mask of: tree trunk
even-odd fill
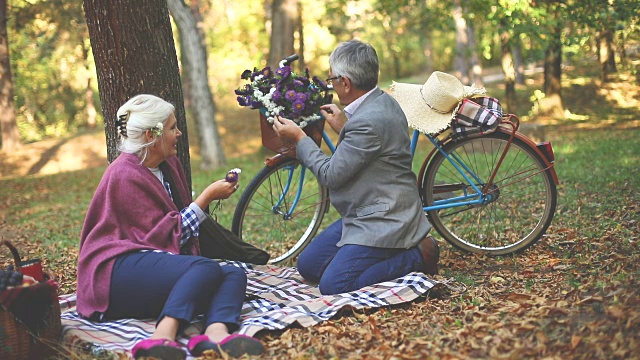
[[[504,80],[505,84],[505,99],[503,106],[505,112],[517,114],[517,107],[515,95],[515,68],[512,54],[511,39],[511,35],[508,30],[503,30],[500,35],[501,47],[501,60],[502,68],[505,78]]]
[[[7,0],[0,0],[0,128],[2,132],[0,147],[5,152],[13,150],[21,146],[20,136],[17,125],[16,116],[13,99],[14,95],[13,84],[10,62],[7,26]]]
[[[303,8],[302,4],[299,0],[297,6],[297,20],[296,27],[298,34],[298,43],[299,45],[297,50],[299,55],[298,66],[300,73],[304,73],[306,67],[306,63],[304,55],[305,46],[304,39],[303,13]]]
[[[545,51],[544,70],[544,88],[545,98],[540,101],[540,115],[548,115],[556,118],[560,118],[564,117],[564,109],[561,91],[562,42],[559,28],[551,43]]]
[[[469,76],[470,70],[468,58],[469,48],[469,43],[467,23],[463,15],[463,10],[461,4],[461,0],[454,0],[454,5],[452,13],[452,16],[454,20],[456,32],[456,43],[454,61],[454,75],[461,80],[462,84],[469,84],[470,80]]]
[[[418,39],[420,47],[422,51],[424,61],[421,63],[421,68],[428,77],[434,70],[434,59],[435,55],[433,49],[433,37],[431,24],[426,21],[419,21],[417,27],[419,34]],[[416,7],[411,9],[419,13],[424,13],[430,11],[426,1],[418,1]],[[405,55],[405,57],[412,56],[410,55]]]
[[[604,83],[608,82],[608,75],[617,71],[615,61],[615,53],[613,49],[613,32],[605,28],[600,34],[599,38],[599,58],[601,69],[601,81]]]
[[[467,34],[469,40],[470,58],[470,67],[471,69],[469,74],[471,79],[470,83],[475,85],[479,87],[483,87],[483,79],[482,75],[483,69],[477,49],[476,43],[476,39],[475,28],[473,22],[469,21],[467,23]]]
[[[517,40],[514,45],[513,51],[514,57],[514,61],[516,73],[516,83],[521,85],[525,84],[524,71],[525,66],[522,51],[521,41]]]
[[[188,135],[177,57],[166,0],[139,0],[135,1],[121,0],[104,1],[100,0],[83,0],[84,9],[97,71],[99,92],[104,114],[108,161],[113,161],[117,156],[118,133],[115,123],[117,110],[122,104],[135,95],[143,93],[156,95],[174,104],[178,127],[182,130],[183,134],[177,146],[178,156],[184,167],[189,186],[191,186],[191,176]]]
[[[196,18],[189,7],[181,0],[167,0],[168,7],[178,27],[183,64],[183,73],[188,80],[189,86],[189,105],[195,121],[199,138],[199,153],[201,157],[201,169],[209,170],[224,166],[226,162],[219,134],[215,120],[216,111],[212,93],[208,81],[207,55],[203,36],[198,30]]]
[[[277,67],[280,61],[294,53],[294,34],[297,17],[297,4],[299,0],[273,0],[272,17],[272,23],[270,47],[269,58],[268,64],[273,67]]]
[[[94,94],[93,89],[91,83],[93,78],[89,75],[87,75],[87,84],[85,92],[85,96],[87,117],[86,121],[89,128],[94,129],[96,126],[97,113],[94,102],[93,98]],[[82,46],[83,52],[83,60],[85,65],[86,73],[90,75],[90,69],[88,57],[89,51],[88,47],[84,45]]]

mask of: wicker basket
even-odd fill
[[[0,292],[0,359],[9,359],[13,360],[30,359],[38,360],[45,359],[55,353],[55,347],[59,340],[61,333],[61,312],[57,292],[57,283],[53,280],[46,280],[30,286],[21,286],[8,289]],[[5,240],[2,244],[12,249],[12,253],[17,254],[14,247]],[[20,262],[19,257],[14,256],[17,269]]]
[[[273,129],[273,125],[269,123],[262,111],[260,111],[260,118],[262,141],[263,146],[273,151],[287,156],[294,157],[296,153],[295,148],[295,144],[286,144],[278,137]],[[314,140],[316,144],[320,145],[322,138],[322,132],[324,128],[325,120],[321,119],[313,122],[303,128],[304,132]]]

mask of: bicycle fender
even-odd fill
[[[287,160],[291,158],[287,156],[279,153],[275,155],[266,159],[265,158],[264,164],[269,167],[273,167],[278,165]]]
[[[545,163],[552,177],[555,184],[559,186],[559,180],[555,168],[554,163],[548,161],[547,157],[540,151],[535,143],[529,138],[525,135],[517,131],[516,131],[513,137],[519,139],[531,147],[539,156]],[[499,130],[505,133],[509,134],[511,132],[500,127],[499,126]]]
[[[539,155],[544,162],[550,173],[555,184],[559,186],[559,180],[555,168],[555,164],[548,161],[546,157],[537,147],[535,143],[529,138],[525,135],[515,130],[514,138],[518,138],[533,149],[535,153]],[[419,189],[423,183],[423,175],[430,161],[433,156],[438,150],[437,148],[433,148],[429,153],[425,159],[421,167],[418,178],[418,183]],[[513,131],[499,126],[496,130],[504,133],[510,136]],[[444,146],[451,141],[454,141],[453,138],[449,138],[440,145]],[[422,194],[420,194],[420,195],[422,199]]]

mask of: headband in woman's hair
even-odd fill
[[[120,115],[116,121],[116,125],[121,136],[123,137],[127,137],[127,133],[126,126],[128,120],[129,114],[128,110],[125,114]]]

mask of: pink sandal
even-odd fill
[[[190,353],[194,356],[198,357],[202,355],[202,353],[208,350],[212,350],[219,354],[223,352],[232,357],[236,358],[245,355],[260,355],[265,350],[261,342],[255,338],[239,334],[233,334],[228,336],[219,343],[212,342],[207,335],[199,335],[191,338],[187,346]]]
[[[133,347],[132,352],[134,359],[137,359],[147,357],[151,357],[163,360],[185,360],[187,355],[178,343],[164,339],[147,339],[139,342]]]

